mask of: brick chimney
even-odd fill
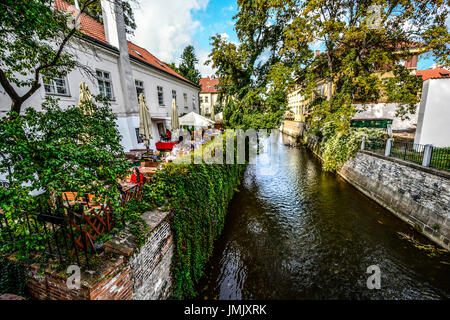
[[[315,57],[319,56],[320,55],[320,51],[318,50],[316,50],[315,53]]]

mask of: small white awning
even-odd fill
[[[206,128],[209,126],[213,126],[215,122],[194,112],[191,112],[179,118],[179,122],[180,126],[192,126],[197,127]]]

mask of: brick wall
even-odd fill
[[[67,288],[66,282],[66,278],[61,274],[48,270],[41,271],[38,265],[31,265],[28,271],[28,275],[27,288],[30,295],[35,298],[41,300],[89,300],[89,288],[83,285],[81,286],[79,290],[71,290]]]
[[[27,287],[30,295],[39,300],[145,300],[167,299],[171,292],[171,265],[173,253],[172,233],[168,219],[168,213],[157,211],[144,213],[143,218],[147,223],[149,227],[147,239],[142,247],[135,248],[134,235],[128,230],[124,230],[116,237],[105,244],[106,252],[101,258],[102,259],[93,270],[82,270],[81,277],[81,286],[80,290],[68,289],[66,282],[67,276],[63,273],[50,270],[41,271],[38,265],[28,266],[28,278]]]
[[[90,291],[90,300],[130,300],[132,295],[133,285],[133,276],[132,271],[129,264],[126,260],[122,258],[113,266],[109,268],[109,270],[102,279],[93,286]]]
[[[359,152],[342,167],[339,174],[362,192],[385,207],[429,238],[446,249],[450,249],[450,173],[423,167],[409,162],[372,153],[368,151]]]

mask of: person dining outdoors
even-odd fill
[[[135,172],[131,175],[130,182],[130,183],[135,184],[141,185],[143,183],[144,179],[144,177],[142,173],[140,172],[138,167],[136,167],[134,168]]]

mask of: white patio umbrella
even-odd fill
[[[150,112],[145,99],[144,95],[141,93],[139,96],[139,117],[140,121],[139,128],[139,134],[143,141],[146,147],[148,153],[149,144],[152,137],[151,133],[152,129],[152,125]]]
[[[175,99],[172,99],[172,103],[171,118],[171,130],[174,131],[179,130],[180,126],[179,121],[178,110],[177,108]]]
[[[85,82],[81,82],[79,86],[79,101],[78,106],[82,111],[85,115],[92,115],[92,111],[89,106],[85,105],[93,100],[87,84]]]
[[[90,103],[92,101],[92,97],[87,84],[85,82],[81,82],[79,86],[79,101],[78,106],[82,113],[87,116],[92,116],[93,112],[91,108]],[[82,140],[86,141],[89,139],[89,135],[85,133],[82,134],[83,139],[79,140],[78,141],[79,144],[83,143]]]
[[[214,125],[215,122],[194,112],[191,112],[179,118],[179,124],[185,126],[192,126],[197,128],[201,127],[202,128],[206,128],[210,126]]]

